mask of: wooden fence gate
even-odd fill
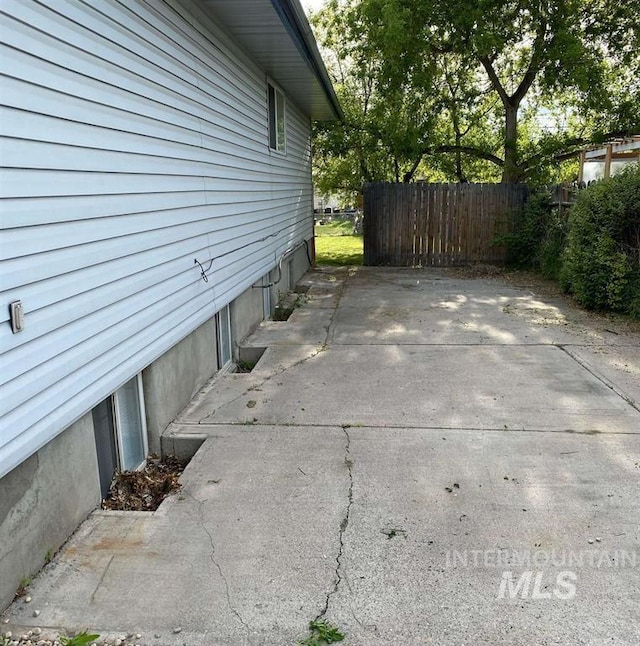
[[[489,184],[433,184],[419,182],[406,184],[384,183],[369,183],[364,186],[364,265],[411,266],[456,266],[475,262],[504,263],[506,249],[493,243],[497,234],[510,230],[513,213],[523,206],[530,194],[527,185]]]

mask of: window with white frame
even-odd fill
[[[114,393],[95,407],[92,412],[98,462],[100,484],[103,497],[107,495],[114,474],[118,471],[127,471],[139,469],[145,464],[148,448],[141,375],[139,374],[126,383]]]
[[[271,305],[272,305],[271,301],[270,276],[268,272],[262,279],[263,308],[263,319],[267,320],[271,318],[272,311]]]
[[[269,128],[269,146],[271,149],[282,153],[286,153],[285,118],[285,99],[283,93],[269,82],[268,85],[268,106]]]
[[[146,431],[142,397],[141,378],[137,376],[118,389],[114,395],[114,410],[116,417],[117,436],[119,445],[120,465],[122,470],[136,470],[144,464],[146,457]]]
[[[230,310],[228,304],[216,314],[217,339],[218,351],[218,368],[221,369],[229,365],[232,359],[232,346],[231,333]]]

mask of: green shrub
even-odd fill
[[[522,209],[516,213],[514,226],[512,232],[499,236],[498,243],[507,247],[507,261],[509,265],[522,269],[538,267],[538,263],[540,247],[545,234],[545,224],[551,211],[550,196],[546,193],[536,193],[531,195],[528,201]]]
[[[575,205],[570,211],[568,237],[560,274],[561,283],[566,290],[572,292],[580,304],[591,309],[608,309],[628,313],[640,319],[640,165],[633,165],[613,177],[598,183],[581,192]]]
[[[551,209],[545,224],[545,232],[539,248],[537,259],[537,267],[546,278],[555,280],[559,280],[562,270],[563,264],[563,255],[567,244],[568,226],[567,214],[561,214],[557,208]]]
[[[562,255],[566,245],[567,229],[567,218],[560,215],[558,209],[553,207],[550,196],[547,192],[537,192],[532,195],[522,210],[517,214],[513,231],[501,237],[499,242],[507,246],[508,252],[508,264],[521,269],[532,269],[541,272],[546,278],[559,279],[562,263]]]

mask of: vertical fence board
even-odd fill
[[[420,182],[411,184],[371,183],[365,185],[363,198],[364,214],[364,265],[420,266],[451,266],[476,262],[505,262],[506,250],[503,245],[494,245],[495,236],[512,230],[514,213],[526,203],[529,193],[527,185],[477,184],[431,184]]]

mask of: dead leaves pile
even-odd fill
[[[116,473],[112,482],[109,495],[102,503],[102,508],[106,510],[137,511],[155,511],[167,496],[181,487],[179,478],[187,463],[173,456],[168,456],[161,458],[152,454],[147,460],[146,466],[138,471],[128,471]]]

